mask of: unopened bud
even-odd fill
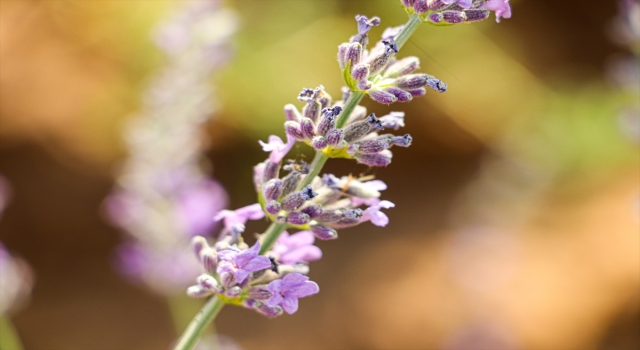
[[[295,225],[302,225],[306,224],[310,221],[310,217],[306,214],[301,212],[292,212],[287,215],[287,220],[286,218],[287,223]]]
[[[248,289],[247,296],[252,299],[257,300],[264,300],[268,299],[273,295],[271,291],[268,290],[267,285],[257,285],[259,286],[254,286]]]
[[[310,230],[314,233],[315,237],[321,240],[329,240],[336,239],[338,236],[336,230],[333,229],[322,225],[311,225]]]
[[[335,128],[335,124],[336,118],[337,117],[330,113],[322,116],[316,128],[316,135],[325,137],[327,133],[330,130]]]
[[[363,46],[359,43],[355,42],[357,43],[351,43],[347,48],[345,54],[345,62],[351,61],[351,67],[353,67],[359,63],[362,57]]]
[[[351,76],[357,81],[365,81],[368,79],[370,71],[369,66],[368,64],[357,64],[353,69],[351,73]]]
[[[263,187],[263,192],[264,198],[268,201],[273,200],[277,200],[280,196],[282,194],[283,184],[281,180],[277,179],[270,179]]]
[[[321,104],[316,100],[309,100],[305,106],[304,105],[303,110],[302,112],[303,116],[310,119],[315,122],[318,118],[320,114],[321,108]]]
[[[197,283],[205,289],[215,292],[219,292],[219,288],[218,283],[215,278],[208,274],[203,274],[197,277]]]
[[[378,153],[388,148],[389,148],[389,144],[383,140],[377,139],[368,139],[370,140],[365,140],[357,142],[352,145],[356,153],[373,154]]]
[[[291,171],[288,175],[283,178],[283,191],[281,195],[286,196],[295,190],[302,177],[301,173],[297,171],[293,170],[295,171]]]
[[[355,159],[360,163],[370,166],[380,167],[389,165],[391,161],[391,157],[389,155],[382,153],[376,154],[356,154]]]
[[[418,88],[420,89],[415,89],[405,90],[408,92],[414,97],[420,97],[425,95],[427,90],[425,89],[427,88]]]
[[[272,162],[268,159],[265,163],[264,171],[262,181],[264,183],[268,182],[270,180],[278,177],[280,166],[280,164]]]
[[[281,208],[281,204],[275,200],[270,200],[265,206],[265,211],[270,214],[273,215],[277,214],[280,210]]]
[[[285,126],[285,130],[287,134],[291,136],[297,140],[302,141],[306,139],[302,132],[300,128],[300,124],[298,122],[292,121],[288,121],[284,124]]]
[[[384,77],[397,77],[409,74],[419,69],[420,62],[418,58],[413,56],[411,56],[399,60],[395,62],[390,64],[384,73]]]
[[[315,136],[315,125],[313,121],[311,119],[307,118],[303,118],[301,122],[300,127],[302,133],[305,139],[310,140]]]
[[[361,138],[368,134],[371,130],[376,129],[384,129],[379,121],[376,117],[374,113],[371,113],[366,119],[359,121],[353,123],[347,126],[344,130],[344,140],[348,142],[352,142]]]
[[[197,258],[200,259],[200,254],[202,250],[202,249],[207,248],[209,247],[208,243],[204,237],[200,236],[196,236],[192,238],[191,243],[192,250],[193,250]]]
[[[292,104],[288,104],[284,106],[285,117],[287,121],[292,121],[300,123],[301,115],[297,108]]]
[[[390,93],[378,90],[369,90],[368,93],[371,98],[375,101],[379,103],[388,105],[397,101],[397,97]]]
[[[198,285],[195,285],[188,287],[186,292],[188,296],[196,298],[200,298],[207,297],[213,294],[212,291],[203,288],[202,286]]]
[[[423,14],[429,11],[430,7],[429,9],[428,1],[426,0],[415,0],[415,4],[413,5],[414,9],[414,11],[418,14]]]
[[[313,219],[320,216],[323,212],[323,209],[321,205],[317,204],[312,204],[302,209],[301,212],[302,212],[306,214],[311,218],[309,219]]]
[[[466,22],[475,22],[484,20],[488,18],[490,14],[491,13],[487,10],[479,9],[474,9],[470,10],[466,10],[464,11],[466,15]]]
[[[341,145],[344,138],[344,135],[342,131],[338,129],[332,129],[327,133],[326,138],[328,145],[335,147],[335,146],[339,146]]]
[[[215,274],[218,262],[218,254],[216,250],[212,248],[208,247],[202,249],[200,253],[200,258],[203,266],[206,272],[210,274]]]
[[[413,96],[408,92],[402,89],[395,87],[388,87],[383,90],[383,91],[391,94],[395,96],[396,97],[398,102],[408,102],[412,100]]]
[[[444,22],[450,24],[456,24],[464,22],[467,18],[466,17],[465,12],[459,11],[446,11],[442,12]]]
[[[328,144],[326,139],[322,136],[317,136],[313,138],[311,143],[312,147],[316,150],[321,150],[327,147]]]
[[[427,0],[428,6],[430,11],[435,12],[439,12],[449,7],[454,1],[434,0]]]
[[[231,288],[230,288],[224,292],[224,295],[227,297],[231,298],[235,298],[241,295],[242,294],[242,290],[240,287],[236,286]]]

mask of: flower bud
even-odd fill
[[[200,259],[200,254],[203,248],[209,248],[209,247],[208,243],[204,237],[200,236],[196,236],[192,238],[191,243],[192,250],[193,250],[197,258]]]
[[[359,153],[368,154],[373,154],[378,153],[388,148],[389,148],[389,144],[383,140],[377,139],[371,139],[367,140],[363,140],[353,144],[352,146],[355,152]]]
[[[321,222],[326,223],[336,222],[345,216],[343,210],[339,209],[330,209],[328,210],[323,210],[323,211],[320,216],[317,217],[317,220]]]
[[[377,166],[375,167],[387,166],[391,161],[391,157],[387,154],[381,153],[376,154],[357,154],[353,157],[360,163],[370,166]]]
[[[388,105],[397,101],[397,97],[390,93],[378,90],[369,90],[368,93],[371,98],[375,101],[379,103]]]
[[[313,121],[311,119],[307,118],[303,118],[300,125],[300,129],[305,139],[310,140],[315,136],[315,125]]]
[[[240,287],[236,286],[230,288],[224,292],[224,295],[227,297],[231,298],[235,298],[241,295],[242,294],[242,290]]]
[[[373,85],[370,81],[366,80],[361,80],[357,81],[357,89],[360,90],[365,91],[371,89],[371,88]]]
[[[366,119],[359,121],[353,123],[347,126],[344,130],[344,140],[348,142],[352,142],[361,138],[368,134],[371,131],[375,129],[384,129],[379,119],[377,119],[374,113],[371,113]]]
[[[214,293],[211,291],[203,288],[203,287],[199,285],[189,286],[186,292],[188,296],[196,298],[200,298],[207,297]]]
[[[262,302],[251,299],[247,299],[244,303],[248,307],[255,310],[261,314],[268,317],[273,318],[279,316],[283,314],[283,310],[281,306],[270,307]]]
[[[450,24],[456,24],[464,22],[466,18],[465,12],[459,11],[445,11],[443,12],[442,13],[444,22]]]
[[[271,291],[268,290],[267,285],[257,285],[259,286],[254,286],[248,289],[247,296],[252,299],[257,300],[264,300],[268,299],[273,295]]]
[[[427,81],[431,76],[424,74],[411,74],[407,75],[397,78],[394,83],[396,87],[403,89],[417,89],[423,87],[427,85]]]
[[[451,6],[452,2],[447,2],[443,0],[427,0],[428,6],[430,11],[435,12],[439,12]]]
[[[374,75],[378,73],[383,70],[386,66],[391,56],[386,50],[384,52],[380,53],[369,58],[366,63],[370,64],[369,65],[370,75]]]
[[[321,150],[327,147],[328,144],[326,139],[322,136],[317,136],[312,139],[312,144],[311,142],[312,147],[316,150]]]
[[[351,76],[357,81],[365,81],[368,79],[370,70],[368,64],[358,64],[352,69]]]
[[[219,292],[220,288],[219,288],[217,280],[215,278],[208,274],[201,274],[201,275],[197,277],[197,283],[202,287],[207,290],[209,290],[215,292]]]
[[[359,43],[355,42],[357,43],[351,43],[347,48],[345,54],[345,63],[346,63],[351,60],[351,67],[353,67],[359,63],[362,57],[363,46]]]
[[[418,58],[414,56],[410,56],[399,60],[392,63],[388,66],[383,75],[385,77],[397,77],[409,74],[419,69],[420,62]]]
[[[308,206],[301,209],[301,213],[302,212],[308,215],[310,219],[313,219],[320,216],[323,212],[323,209],[321,205],[317,204],[313,204]]]
[[[266,212],[272,215],[273,215],[277,214],[280,210],[281,208],[281,204],[275,200],[270,200],[265,206],[265,208]]]
[[[395,96],[396,97],[398,102],[408,102],[412,100],[413,96],[408,92],[402,89],[395,87],[388,87],[383,90],[383,91],[387,93],[389,93]]]
[[[301,118],[301,114],[293,104],[288,104],[284,106],[285,117],[287,121],[293,121],[299,123]]]
[[[282,190],[283,186],[282,181],[278,179],[272,179],[267,182],[263,187],[263,192],[264,198],[268,201],[273,200],[277,200],[280,196],[282,194]]]
[[[320,114],[321,108],[321,104],[316,100],[311,100],[307,102],[307,103],[303,108],[303,109],[302,113],[304,117],[308,118],[315,122],[318,118]]]
[[[335,126],[336,116],[335,116],[330,113],[323,115],[320,120],[316,127],[316,135],[322,136],[326,136],[327,132],[330,130],[335,128]]]
[[[409,8],[413,7],[416,0],[402,0],[402,2],[403,6]]]
[[[314,233],[315,237],[321,240],[329,240],[336,239],[338,236],[336,230],[333,229],[322,225],[311,225],[310,230]]]
[[[288,175],[283,178],[283,190],[282,194],[283,196],[287,196],[289,194],[294,191],[300,181],[302,176],[300,172],[293,170],[295,171],[291,171]]]
[[[287,134],[299,141],[303,141],[306,139],[302,132],[300,128],[300,124],[298,122],[292,121],[288,121],[284,123],[285,127],[285,130]]]
[[[286,218],[287,223],[295,225],[302,225],[306,224],[310,221],[310,217],[306,214],[301,212],[292,212],[287,215],[287,220]]]
[[[414,11],[418,14],[423,14],[429,11],[430,9],[427,0],[415,0],[415,2],[413,6],[414,7]]]
[[[226,288],[230,288],[234,286],[237,282],[234,275],[232,273],[228,272],[223,272],[219,274],[220,281],[222,285]]]
[[[200,253],[200,258],[203,266],[206,272],[210,274],[215,274],[217,266],[218,260],[218,254],[216,250],[210,247],[202,249]]]
[[[430,13],[427,19],[429,19],[427,20],[433,23],[442,23],[444,19],[444,16],[439,12],[435,13]]]
[[[285,197],[282,201],[282,209],[289,211],[294,210],[298,208],[304,204],[304,202],[312,199],[319,194],[313,191],[310,185],[309,185],[300,191],[292,193]]]
[[[466,15],[466,22],[475,22],[484,20],[488,18],[490,14],[490,12],[486,10],[480,9],[473,9],[469,10],[464,11]]]
[[[413,89],[405,90],[408,92],[414,97],[418,97],[423,96],[426,94],[426,88],[420,88],[418,89]]]
[[[343,132],[341,130],[337,129],[332,129],[327,133],[326,138],[328,145],[335,147],[335,146],[339,146],[341,145],[344,138]]]

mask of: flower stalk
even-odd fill
[[[175,346],[174,350],[188,350],[193,349],[201,335],[207,326],[217,315],[225,304],[220,298],[213,295],[205,304],[202,308],[196,315],[187,327]]]

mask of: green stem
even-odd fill
[[[191,322],[180,339],[174,350],[183,350],[192,349],[196,343],[205,327],[212,321],[224,306],[224,302],[214,296],[209,300]],[[267,228],[262,238],[260,254],[265,254],[274,245],[276,241],[288,225],[274,222]],[[342,111],[336,122],[336,128],[342,128],[355,108],[361,101],[366,93],[356,91],[351,93],[350,97],[346,101]],[[396,45],[400,48],[404,45],[422,22],[418,15],[413,14],[395,39]],[[308,185],[319,173],[328,159],[328,157],[321,152],[317,152],[311,165],[311,169],[298,186],[298,190]]]
[[[0,317],[0,349],[7,350],[22,350],[23,348],[18,335],[13,325],[7,316],[5,315]]]
[[[225,304],[222,300],[215,296],[212,296],[206,303],[190,323],[174,348],[174,350],[191,350],[195,346],[203,331],[207,326],[217,315]]]

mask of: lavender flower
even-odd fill
[[[230,231],[239,230],[240,232],[244,231],[244,225],[249,220],[258,220],[264,218],[265,215],[259,203],[240,208],[233,211],[227,210],[223,210],[216,214],[213,218],[214,221],[224,220],[224,225],[225,229]]]
[[[309,278],[297,273],[292,273],[279,280],[272,281],[268,286],[268,290],[272,293],[272,297],[266,301],[266,305],[272,307],[281,306],[287,314],[292,314],[296,312],[298,308],[298,299],[315,294],[319,293],[319,287],[315,282],[309,281]]]
[[[232,274],[235,279],[235,282],[242,284],[249,275],[251,273],[257,271],[266,269],[271,267],[271,261],[267,257],[258,255],[260,248],[260,244],[258,241],[254,246],[241,252],[237,252],[231,249],[222,250],[218,253],[220,261],[217,271],[220,275],[227,273]]]
[[[322,257],[322,251],[317,247],[313,245],[315,239],[314,234],[310,231],[301,231],[291,235],[285,231],[281,235],[274,246],[272,252],[280,263],[288,265],[294,265],[298,263],[306,263],[318,260]]]
[[[160,26],[155,39],[158,46],[166,54],[167,64],[152,81],[143,99],[143,107],[128,127],[125,136],[130,152],[113,193],[105,200],[105,208],[111,222],[127,233],[127,240],[118,251],[118,267],[126,276],[149,287],[157,293],[171,295],[183,291],[191,279],[200,273],[202,267],[188,252],[190,238],[197,235],[209,235],[218,223],[211,218],[226,206],[227,197],[223,188],[200,169],[202,143],[194,136],[215,109],[209,79],[214,71],[229,58],[229,36],[235,29],[235,17],[233,13],[222,8],[219,2],[192,0],[186,3],[184,8]]]
[[[401,0],[402,4],[408,12],[418,14],[423,21],[435,25],[452,25],[465,22],[465,23],[480,21],[489,17],[489,11],[494,11],[496,16],[496,21],[500,23],[500,18],[511,18],[511,10],[509,0],[419,0],[411,1]]]

